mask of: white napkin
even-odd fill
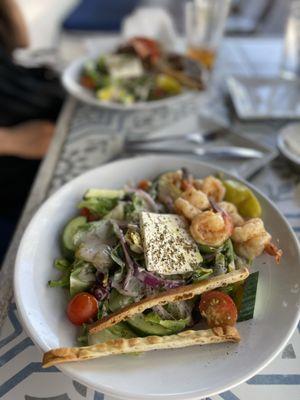
[[[161,8],[148,8],[139,8],[123,20],[122,27],[122,38],[127,39],[131,38],[134,36],[145,36],[157,40],[166,48],[170,50],[174,49],[176,41],[176,33],[172,19],[168,12]]]

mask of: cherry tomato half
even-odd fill
[[[74,296],[70,301],[67,307],[67,315],[70,321],[75,325],[81,325],[86,322],[93,318],[97,315],[98,309],[98,303],[95,297],[89,293],[81,292]]]
[[[228,326],[232,326],[236,324],[238,312],[236,306],[234,302],[229,295],[219,291],[212,291],[204,293],[201,297],[199,307],[202,317],[206,318],[209,327]]]
[[[133,37],[129,42],[129,43],[134,49],[138,56],[143,60],[148,59],[154,64],[159,58],[161,54],[161,52],[159,44],[157,41],[147,38],[143,37]]]
[[[91,222],[99,220],[100,218],[99,216],[90,212],[88,208],[85,207],[80,210],[80,214],[81,216],[85,216],[86,217],[88,222]]]

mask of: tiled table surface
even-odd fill
[[[70,100],[59,128],[67,131],[66,139],[56,158],[52,160],[52,170],[48,171],[47,184],[41,185],[44,193],[33,194],[29,200],[31,212],[43,198],[53,192],[64,183],[88,169],[106,162],[115,155],[113,146],[107,135],[118,130],[127,133],[144,134],[147,129],[176,122],[172,130],[192,129],[192,121],[195,110],[192,105],[178,108],[161,117],[148,114],[147,119],[136,116],[122,116],[106,111],[101,112]],[[33,400],[37,399],[70,400],[86,399],[90,400],[111,399],[111,397],[96,392],[66,377],[55,368],[41,370],[41,354],[21,327],[13,299],[9,306],[9,312],[0,331],[0,398],[6,400]],[[244,400],[283,399],[296,400],[300,398],[300,327],[298,327],[285,349],[269,366],[247,382],[231,390],[212,397],[212,400],[222,399],[227,400]],[[235,71],[250,75],[267,71],[276,73],[280,51],[279,41],[258,41],[228,40],[224,44],[221,54],[217,80],[222,81],[226,75]],[[300,234],[300,176],[292,173],[285,161],[279,157],[259,173],[251,180],[275,202],[288,219],[297,234]],[[231,123],[245,134],[253,138],[274,146],[278,123],[244,124],[231,119]],[[217,95],[203,113],[224,122],[229,122],[229,115],[221,97]],[[90,134],[86,128],[92,125],[98,127],[101,135]],[[273,55],[269,58],[264,55],[268,52]],[[64,141],[57,139],[57,143]]]

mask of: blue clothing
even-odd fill
[[[132,12],[137,5],[139,4],[140,0],[82,0],[68,16],[63,23],[63,28],[67,30],[109,31],[120,31],[121,23],[124,17]]]

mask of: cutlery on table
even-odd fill
[[[166,154],[188,155],[205,156],[210,156],[223,158],[227,157],[238,158],[244,158],[248,159],[255,158],[260,158],[264,157],[264,153],[260,151],[251,148],[231,146],[219,146],[208,148],[196,147],[191,149],[169,148],[162,148],[146,146],[133,145],[130,140],[128,143],[125,143],[125,150],[129,153],[143,153]]]
[[[221,136],[224,136],[230,132],[223,128],[219,129],[210,130],[202,132],[196,132],[188,133],[183,135],[179,134],[168,135],[146,138],[148,139],[132,140],[127,141],[128,145],[133,145],[153,143],[165,142],[177,140],[179,141],[183,141],[191,143],[200,144],[214,140]]]

